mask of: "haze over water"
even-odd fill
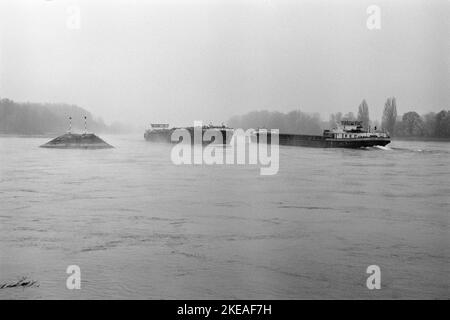
[[[0,298],[75,299],[84,298],[219,299],[388,298],[449,298],[449,236],[448,229],[450,201],[449,143],[393,141],[388,147],[363,150],[280,147],[280,169],[276,176],[261,176],[257,166],[201,166],[173,165],[170,159],[171,145],[147,143],[141,136],[104,136],[105,140],[116,147],[109,150],[60,150],[37,148],[49,138],[0,137],[0,283],[10,282],[25,276],[39,282],[39,287],[0,289]],[[81,290],[66,290],[66,267],[75,264],[81,266]],[[368,290],[366,268],[375,264],[381,267],[381,290]]]

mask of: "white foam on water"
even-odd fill
[[[377,145],[373,147],[381,150],[391,151],[394,150],[389,147],[384,146],[380,146]]]

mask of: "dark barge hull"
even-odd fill
[[[145,140],[152,142],[158,142],[171,143],[171,135],[173,131],[172,129],[168,129],[166,130],[162,130],[158,132],[145,132],[144,136]]]
[[[171,139],[172,133],[177,129],[166,129],[168,130],[163,130],[151,132],[145,132],[144,137],[147,141],[153,142],[176,143],[182,142],[182,138],[178,141],[172,141]],[[222,135],[222,140],[223,144],[227,144],[230,142],[233,132],[218,129]],[[182,128],[189,131],[191,138],[191,144],[194,144],[194,128]],[[214,142],[214,136],[212,141],[202,141],[203,145],[207,145]],[[202,138],[205,131],[203,128],[202,133]]]
[[[279,134],[279,145],[290,146],[303,146],[307,147],[330,148],[359,148],[377,146],[384,146],[390,143],[392,141],[388,138],[373,137],[361,138],[339,138],[341,139],[328,138],[321,136],[308,135],[288,134]],[[267,143],[271,143],[271,134],[267,133]],[[259,144],[260,140],[260,134],[256,132],[256,140]]]

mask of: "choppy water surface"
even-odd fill
[[[280,147],[280,172],[273,176],[260,176],[256,166],[174,166],[170,160],[171,145],[146,143],[141,136],[107,137],[104,139],[117,147],[110,150],[58,150],[37,148],[50,139],[0,137],[0,284],[25,277],[38,282],[39,286],[0,289],[0,298],[76,299],[83,298],[149,298],[153,299],[240,298],[302,299],[307,298],[449,298],[449,273],[450,143],[393,141],[388,148],[357,150]],[[81,266],[82,290],[66,290],[66,267],[73,264]],[[382,289],[370,291],[366,287],[366,267],[373,264],[379,265],[382,273]]]

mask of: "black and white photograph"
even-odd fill
[[[0,0],[0,300],[171,300],[176,304],[166,314],[186,319],[228,316],[266,318],[277,314],[276,300],[450,300],[450,0]]]

